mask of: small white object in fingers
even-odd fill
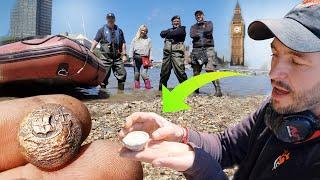
[[[149,134],[143,131],[135,131],[128,133],[122,140],[122,141],[125,147],[133,151],[142,151],[144,148],[149,139]]]

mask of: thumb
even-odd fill
[[[163,140],[168,138],[174,134],[174,129],[171,127],[170,127],[166,126],[168,127],[163,127],[158,129],[152,133],[152,139],[155,140]]]

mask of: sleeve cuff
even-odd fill
[[[220,165],[216,160],[203,150],[202,149],[197,147],[192,143],[187,143],[194,149],[195,153],[195,159],[193,164],[192,167],[187,170],[183,172],[186,178],[191,180],[202,179],[209,179],[222,180],[226,180],[227,178],[226,174],[223,171]]]

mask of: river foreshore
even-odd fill
[[[85,143],[89,143],[95,140],[102,139],[106,139],[114,141],[118,141],[117,132],[124,126],[125,118],[134,112],[140,111],[145,112],[154,112],[163,116],[172,122],[186,127],[190,127],[198,131],[212,133],[220,132],[229,126],[233,126],[254,111],[265,98],[265,96],[246,96],[236,97],[226,96],[219,98],[209,95],[199,95],[189,97],[186,102],[191,105],[192,109],[175,113],[162,113],[161,97],[155,95],[153,98],[137,100],[137,98],[128,99],[128,100],[114,101],[106,100],[90,101],[84,102],[89,109],[92,117],[92,129],[90,134]],[[153,168],[150,164],[143,164],[145,180],[154,180],[185,179],[181,173],[166,169]],[[230,178],[231,178],[236,168],[225,170]]]

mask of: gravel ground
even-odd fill
[[[85,102],[90,111],[93,123],[91,132],[85,143],[88,143],[98,139],[107,139],[117,141],[117,133],[123,125],[126,117],[130,115],[131,113],[139,111],[148,112],[154,112],[160,114],[172,122],[184,126],[192,128],[199,131],[213,133],[220,132],[229,126],[232,126],[236,124],[255,110],[263,100],[265,96],[235,97],[226,96],[219,98],[212,96],[192,96],[187,99],[187,103],[193,108],[191,110],[174,113],[161,113],[161,99],[158,97],[154,99],[145,101],[129,101],[117,102],[99,101]],[[181,173],[166,169],[154,168],[148,164],[143,164],[145,180],[156,180],[185,179]],[[229,177],[231,178],[236,167],[234,168],[225,170]]]

